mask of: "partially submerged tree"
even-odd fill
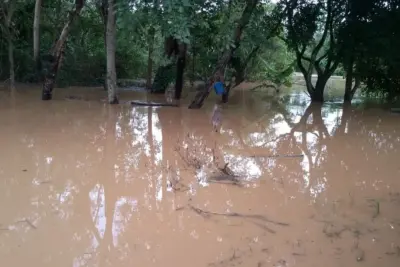
[[[319,102],[324,102],[324,90],[327,82],[336,69],[340,61],[339,54],[340,49],[337,40],[337,33],[338,25],[343,21],[343,7],[344,1],[340,0],[320,0],[316,1],[306,0],[282,0],[283,7],[286,9],[287,33],[285,39],[290,48],[294,50],[297,60],[297,64],[305,79],[306,87],[312,101]],[[316,84],[313,83],[312,76],[315,69],[317,76]]]
[[[245,31],[239,48],[235,52],[235,53],[231,60],[231,66],[234,71],[234,83],[231,88],[238,85],[244,81],[248,77],[247,70],[250,68],[258,65],[257,63],[262,62],[264,54],[270,51],[276,52],[275,42],[272,39],[277,36],[282,32],[282,21],[283,17],[282,14],[275,4],[272,4],[268,3],[260,3],[255,9],[248,26]],[[255,72],[259,71],[263,72],[264,66],[259,69],[252,68]]]
[[[4,0],[0,5],[0,23],[1,31],[7,39],[8,50],[9,72],[9,76],[11,88],[14,89],[15,85],[15,75],[14,52],[14,32],[13,17],[17,4],[17,0]]]
[[[107,52],[107,78],[108,100],[109,104],[118,104],[118,97],[117,78],[115,62],[116,44],[116,27],[115,4],[115,0],[108,0],[107,24],[106,44]]]
[[[156,30],[156,26],[152,22],[148,30],[148,53],[147,66],[146,83],[146,87],[149,91],[150,90],[152,86],[153,66],[154,46]],[[150,13],[154,18],[157,13],[159,8],[159,0],[154,0],[153,2],[153,6]]]
[[[211,90],[216,78],[224,73],[227,66],[230,62],[234,53],[239,46],[244,29],[250,21],[252,14],[258,3],[258,0],[247,0],[246,5],[238,22],[234,30],[233,37],[232,35],[231,43],[227,44],[227,47],[218,61],[214,69],[212,75],[208,79],[204,90],[198,92],[189,107],[191,109],[201,108],[205,99],[207,98]]]
[[[368,30],[365,28],[366,24],[364,21],[365,17],[364,10],[359,6],[360,4],[369,6],[363,0],[362,4],[359,0],[345,0],[345,9],[344,20],[339,28],[338,43],[340,44],[341,50],[340,56],[341,58],[341,63],[344,69],[346,78],[345,87],[344,102],[351,102],[356,92],[361,84],[361,77],[360,72],[362,59],[364,55],[367,34],[365,34]]]
[[[194,23],[192,20],[194,13],[195,1],[169,0],[171,1],[164,1],[161,6],[162,14],[162,21],[161,23],[162,33],[164,37],[164,57],[156,73],[151,90],[154,93],[164,93],[170,83],[175,78],[175,99],[180,99],[183,86],[183,76],[186,64],[186,60],[187,46],[190,42],[190,30]]]
[[[152,87],[152,93],[165,93],[168,86],[175,76],[175,99],[180,99],[181,92],[183,87],[183,74],[185,67],[185,63],[187,47],[186,43],[180,41],[172,36],[168,36],[170,37],[165,38],[164,48],[165,54],[164,62],[158,69]]]
[[[352,45],[351,51],[344,58],[344,62],[348,62],[348,68],[347,75],[354,76],[355,86],[360,79],[365,85],[365,91],[370,94],[382,96],[392,101],[396,99],[400,94],[400,77],[399,73],[400,65],[400,55],[397,50],[400,45],[400,31],[398,26],[400,22],[400,6],[398,0],[371,0],[367,1],[355,0],[348,0],[349,19],[347,34],[343,38],[346,43],[347,40],[346,49]],[[345,100],[350,100],[354,91],[346,90],[347,95]],[[354,61],[354,72],[351,66],[351,61]],[[346,88],[350,87],[350,81],[348,81]]]
[[[33,56],[35,64],[35,70],[37,73],[37,75],[40,75],[41,66],[40,61],[40,22],[42,6],[42,0],[36,0],[35,5],[34,17],[33,30]]]
[[[103,25],[104,43],[104,48],[106,57],[107,59],[107,34],[108,14],[108,0],[97,0],[96,3],[96,7],[100,16]],[[104,89],[108,91],[107,74],[107,68],[106,66],[105,73],[106,73],[104,81]]]
[[[69,12],[68,18],[64,26],[58,39],[50,52],[49,68],[45,76],[43,87],[42,96],[42,100],[52,100],[52,93],[55,83],[58,72],[62,62],[65,46],[66,41],[71,28],[73,23],[76,19],[82,9],[84,5],[84,0],[75,0],[75,2],[73,10]]]

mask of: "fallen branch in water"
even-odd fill
[[[180,106],[178,104],[168,103],[149,102],[142,101],[130,101],[131,105],[136,106],[141,106],[162,107],[160,106],[166,107],[164,106],[172,107],[176,107]]]
[[[286,154],[280,155],[281,154],[277,154],[275,155],[265,155],[267,156],[259,155],[253,155],[249,157],[254,158],[302,158],[305,156],[302,154],[296,154],[290,155]]]
[[[222,184],[233,185],[241,187],[242,185],[241,181],[237,178],[239,176],[225,175],[227,174],[223,175],[212,176],[206,180],[210,183],[215,183]]]
[[[199,215],[203,217],[208,218],[212,216],[234,217],[257,220],[268,223],[270,223],[281,226],[289,226],[289,224],[287,223],[276,221],[269,219],[265,216],[261,215],[253,214],[246,215],[248,214],[242,214],[234,212],[226,213],[220,213],[208,211],[195,207],[189,204],[188,203],[188,207],[193,211]]]
[[[264,83],[262,84],[257,86],[251,89],[250,90],[250,91],[254,91],[259,88],[265,87],[266,88],[272,88],[276,90],[277,90],[277,87],[274,85]]]
[[[15,223],[24,223],[28,224],[31,228],[36,229],[38,228],[28,219],[22,219],[24,220],[20,220]]]

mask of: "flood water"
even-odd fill
[[[109,106],[102,101],[106,93],[87,89],[58,90],[53,101],[41,102],[39,90],[24,87],[11,99],[6,93],[0,94],[0,266],[8,267],[27,266],[37,267],[50,266],[130,266],[251,266],[298,267],[375,266],[400,267],[400,168],[400,116],[378,108],[367,109],[337,105],[309,106],[303,97],[237,92],[226,106],[218,106],[212,97],[201,110],[188,110],[184,99],[182,108],[166,107],[159,108],[133,107],[128,104]],[[124,100],[136,98],[146,99],[145,95],[130,95],[122,94]],[[68,94],[76,94],[78,98],[64,99]]]

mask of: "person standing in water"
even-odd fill
[[[228,97],[230,89],[230,85],[235,82],[234,81],[235,77],[231,76],[233,75],[232,71],[229,67],[224,75],[219,71],[217,71],[214,78],[214,82],[213,86],[214,90],[217,95],[222,97],[221,100],[222,103],[227,103],[228,101]],[[226,75],[229,82],[226,85],[225,81]]]
[[[214,77],[214,81],[213,88],[216,94],[219,95],[223,96],[225,93],[224,78],[220,71],[217,71]],[[213,109],[211,121],[214,129],[217,133],[218,131],[219,126],[221,123],[221,107],[219,103],[216,103]]]
[[[221,96],[226,93],[225,92],[224,78],[221,72],[219,71],[217,71],[214,78],[214,82],[213,86],[214,90],[217,95],[221,95]]]

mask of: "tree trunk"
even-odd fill
[[[354,57],[352,53],[354,52],[354,50],[353,48],[351,52],[350,50],[351,55],[347,56],[349,57],[347,67],[346,73],[345,90],[344,101],[347,102],[351,102],[352,98],[351,91],[352,93],[353,74]]]
[[[324,98],[323,93],[321,90],[316,90],[309,96],[311,97],[311,101],[314,103],[322,103],[324,102]]]
[[[153,57],[154,47],[155,31],[154,27],[151,27],[149,30],[149,35],[148,46],[149,44],[148,51],[148,57],[147,74],[146,87],[149,91],[151,89],[152,81],[153,63]]]
[[[260,46],[256,46],[248,55],[243,62],[240,60],[240,56],[235,59],[233,56],[231,59],[231,64],[235,71],[235,76],[234,74],[235,79],[235,83],[234,84],[230,84],[226,87],[226,91],[222,96],[222,101],[223,103],[227,103],[229,98],[229,96],[231,89],[237,86],[242,83],[245,79],[246,71],[247,67],[250,62],[257,54],[260,48]]]
[[[14,59],[14,48],[13,41],[11,36],[9,36],[8,41],[8,48],[9,66],[10,82],[10,86],[12,90],[15,88],[15,82]]]
[[[183,79],[184,71],[186,63],[186,53],[187,45],[183,43],[179,45],[179,52],[177,62],[176,72],[175,91],[175,99],[178,100],[181,98],[181,95],[183,87]]]
[[[329,75],[328,78],[325,76],[319,76],[317,80],[316,84],[313,91],[310,93],[311,101],[313,102],[320,103],[324,102],[324,90],[327,82],[329,78]]]
[[[353,97],[352,92],[352,76],[351,79],[349,75],[347,75],[346,78],[345,92],[344,97],[344,102],[351,102]]]
[[[12,19],[16,6],[16,2],[15,0],[11,0],[6,4],[3,5],[5,6],[0,7],[0,11],[4,11],[0,14],[4,16],[4,31],[6,38],[8,46],[9,71],[10,87],[13,92],[15,88],[15,73],[14,68],[15,70],[14,57],[14,46],[13,42],[14,34],[14,30],[12,27]]]
[[[42,100],[52,100],[52,92],[54,87],[57,74],[62,61],[65,44],[70,30],[71,26],[76,18],[78,16],[84,5],[84,0],[75,0],[75,5],[73,10],[69,12],[68,20],[66,22],[58,40],[52,49],[51,54],[51,58],[50,67],[48,71],[45,76],[43,87],[42,96]]]
[[[217,73],[224,73],[225,68],[230,62],[233,54],[239,46],[242,34],[244,29],[250,20],[252,14],[259,0],[247,0],[246,6],[238,23],[234,32],[233,37],[234,45],[229,47],[223,54],[221,58],[218,60],[217,65],[214,70],[211,76],[206,83],[205,90],[200,91],[196,94],[195,98],[189,106],[189,109],[197,109],[202,107],[204,101],[208,96],[213,86],[215,77]]]
[[[178,41],[171,36],[170,37],[165,38],[164,47],[164,53],[167,58],[172,61],[169,64],[159,67],[156,73],[153,84],[151,89],[152,93],[157,93],[164,94],[168,86],[172,82],[174,75],[175,58],[171,58],[179,53],[179,48]]]
[[[35,72],[36,70],[38,80],[40,80],[40,76],[39,78],[41,67],[39,53],[40,55],[40,24],[41,10],[42,0],[36,0],[35,7],[34,19],[33,28],[33,56],[35,64]]]
[[[354,73],[354,58],[352,55],[351,57],[346,74],[345,91],[344,98],[344,102],[349,103],[351,103],[352,99],[353,99],[354,95],[359,87],[361,82],[357,74]],[[353,80],[355,77],[355,82],[353,86]]]
[[[107,80],[108,96],[108,100],[109,104],[118,104],[118,100],[116,68],[115,63],[116,41],[116,27],[115,4],[115,0],[108,0],[108,5],[107,28],[107,60]]]
[[[195,39],[193,35],[192,48],[191,46],[192,50],[192,73],[190,83],[192,88],[194,87],[195,75],[196,77],[195,72],[195,58],[196,54],[195,43]]]
[[[101,19],[103,23],[103,30],[104,48],[105,53],[107,56],[107,29],[108,5],[107,1],[109,0],[97,0],[97,3],[96,3]],[[103,85],[105,91],[108,91],[107,82],[107,68],[105,68],[104,73],[105,73]]]

